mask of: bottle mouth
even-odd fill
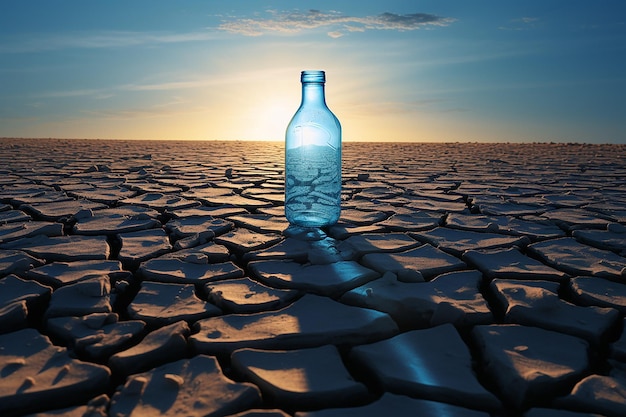
[[[311,83],[324,83],[325,81],[325,72],[321,70],[305,70],[301,72],[301,82],[306,83],[304,82]]]

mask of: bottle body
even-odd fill
[[[337,222],[340,216],[341,194],[341,127],[339,121],[326,105],[324,93],[325,75],[323,71],[303,71],[301,75],[302,87],[302,102],[289,124],[286,131],[285,154],[285,214],[290,224],[295,226],[317,228],[331,225]]]

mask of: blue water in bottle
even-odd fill
[[[340,216],[341,190],[341,127],[339,121],[326,105],[324,88],[325,82],[325,71],[301,71],[302,99],[300,106],[291,120],[286,131],[285,154],[285,214],[290,225],[308,228],[318,228],[335,224]]]

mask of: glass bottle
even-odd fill
[[[300,106],[288,125],[286,132],[285,153],[285,215],[291,225],[309,228],[317,228],[335,224],[340,216],[341,192],[341,127],[339,121],[326,105],[324,88],[325,82],[325,71],[301,71],[302,99]]]

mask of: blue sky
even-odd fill
[[[285,127],[300,101],[299,72],[304,69],[324,69],[327,73],[327,102],[342,123],[345,141],[542,141],[626,143],[626,4],[623,0],[427,1],[284,1],[53,1],[5,1],[0,3],[0,136],[144,139],[283,139]]]

